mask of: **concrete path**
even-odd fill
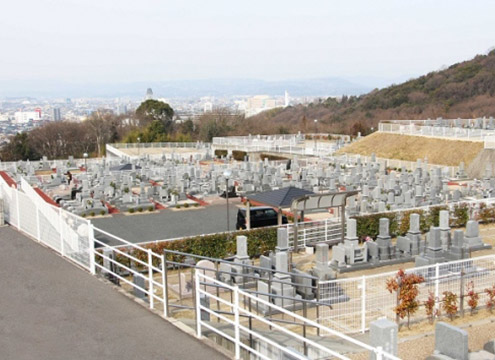
[[[101,281],[63,259],[50,250],[41,246],[10,227],[0,227],[0,360],[77,360],[102,359],[106,360],[199,359],[222,359],[226,357],[192,337],[186,334]]]

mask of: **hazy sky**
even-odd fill
[[[456,62],[471,58],[495,45],[495,1],[384,0],[306,1],[251,0],[247,1],[191,0],[174,1],[158,0],[15,0],[2,2],[0,14],[0,87],[18,80],[43,80],[73,82],[117,82],[177,79],[232,78],[286,79],[334,76],[348,78],[364,76],[391,79],[422,74]]]

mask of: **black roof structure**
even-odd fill
[[[247,197],[248,199],[256,202],[275,207],[285,208],[290,207],[294,199],[302,197],[306,195],[314,194],[314,192],[299,188],[291,186],[276,190],[268,191],[255,194]]]

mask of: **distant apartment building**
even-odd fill
[[[40,121],[41,119],[41,109],[37,109],[34,111],[21,111],[15,112],[14,116],[16,125],[17,124],[24,124],[29,122],[30,121]]]
[[[211,112],[212,112],[213,108],[213,103],[211,102],[206,102],[205,104],[204,102],[203,111],[204,113]]]
[[[61,115],[60,108],[53,108],[52,113],[53,121],[60,121],[62,120]]]
[[[117,115],[123,115],[127,114],[127,106],[123,104],[119,104],[117,108]]]
[[[276,99],[266,95],[258,95],[247,99],[246,110],[246,116],[252,116],[264,111],[283,106],[284,103]]]

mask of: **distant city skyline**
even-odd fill
[[[380,87],[421,75],[484,53],[495,44],[492,21],[495,5],[492,1],[419,1],[407,2],[391,0],[334,2],[321,0],[306,2],[273,0],[268,2],[257,0],[243,3],[220,0],[209,2],[190,0],[182,2],[147,0],[138,3],[134,1],[89,0],[82,2],[71,0],[55,0],[48,2],[22,0],[3,4],[0,26],[0,45],[2,49],[0,60],[0,96],[26,91],[24,95],[56,93],[60,88],[91,85],[97,91],[99,84],[113,84],[117,90],[120,84],[210,79],[259,79],[267,81],[337,77],[365,88]]]

